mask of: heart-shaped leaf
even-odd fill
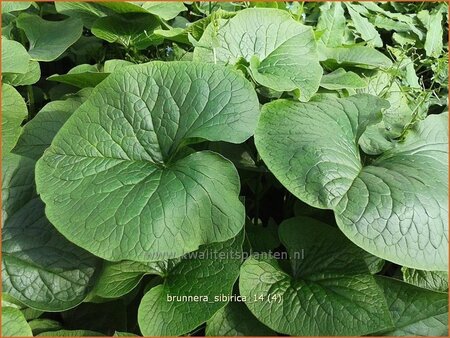
[[[45,20],[36,15],[22,14],[16,20],[17,27],[23,30],[30,44],[28,52],[32,59],[36,61],[52,61],[57,58],[82,36],[83,22],[79,19],[71,18],[61,21],[51,21]]]
[[[305,26],[294,20],[288,12],[275,9],[259,8],[239,11],[234,17],[228,20],[220,19],[214,19],[208,26],[194,51],[194,60],[227,64],[235,64],[243,58],[250,64],[250,70],[253,77],[259,84],[277,91],[299,91],[299,98],[303,101],[307,101],[318,89],[322,71],[319,61],[314,35],[311,27]]]
[[[264,106],[255,137],[256,145],[262,158],[280,182],[296,196],[312,206],[334,210],[337,223],[341,229],[353,242],[375,255],[408,267],[429,270],[446,270],[448,258],[447,221],[448,191],[447,114],[430,116],[425,120],[416,124],[403,141],[397,143],[396,147],[388,151],[369,163],[363,163],[359,152],[358,141],[366,126],[377,122],[376,116],[386,105],[386,101],[369,95],[357,95],[344,99],[325,97],[309,103],[302,103],[285,100],[274,101]]]
[[[280,333],[298,336],[333,335],[363,335],[378,331],[392,326],[387,306],[373,276],[369,272],[364,259],[364,252],[349,241],[335,228],[306,217],[297,217],[283,222],[279,229],[280,240],[287,249],[290,259],[290,271],[284,271],[275,259],[262,259],[251,257],[242,264],[239,287],[241,295],[246,297],[246,304],[252,313],[263,323],[272,329]]]
[[[50,220],[68,239],[98,256],[111,260],[157,261],[166,258],[172,258],[197,249],[199,245],[233,238],[242,228],[244,223],[244,208],[238,198],[240,187],[239,178],[233,164],[217,154],[209,151],[191,152],[185,145],[202,139],[240,143],[252,136],[259,113],[259,103],[251,84],[239,73],[225,67],[187,62],[153,62],[145,65],[130,66],[112,74],[94,89],[93,93],[65,124],[37,165],[37,180],[38,190],[47,206],[46,213]]]
[[[138,320],[141,331],[144,336],[176,336],[186,334],[208,320],[229,301],[225,298],[231,295],[233,286],[239,275],[239,268],[241,264],[243,236],[243,231],[235,237],[225,242],[209,244],[202,247],[197,251],[190,253],[178,260],[170,262],[164,283],[150,289],[142,299],[138,312]]]

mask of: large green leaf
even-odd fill
[[[216,312],[226,304],[227,300],[219,297],[231,295],[233,286],[239,275],[239,268],[241,264],[243,231],[235,237],[225,242],[209,244],[202,247],[197,251],[190,253],[179,260],[171,263],[172,267],[168,269],[164,283],[150,289],[143,298],[139,307],[138,314],[139,327],[144,336],[175,336],[187,333],[208,320]],[[170,300],[168,296],[177,297]],[[181,297],[192,297],[185,299]]]
[[[19,16],[16,21],[17,27],[23,29],[30,45],[28,52],[32,59],[36,61],[52,61],[59,57],[62,53],[79,39],[82,34],[83,24],[80,19],[71,18],[61,21],[51,21],[45,20],[36,15],[30,15],[24,13]]]
[[[2,220],[3,224],[2,235],[2,274],[3,290],[24,304],[37,309],[55,311],[69,308],[81,302],[87,294],[97,261],[93,256],[69,243],[66,239],[55,230],[45,217],[43,204],[35,194],[34,177],[35,162],[28,158],[8,153],[21,131],[21,123],[28,112],[20,94],[11,86],[4,84],[2,89],[3,93],[2,108],[3,117],[2,126],[3,151],[2,162]]]
[[[207,323],[205,335],[208,336],[277,336],[278,334],[260,322],[255,317],[242,302],[231,302],[214,314],[214,315]]]
[[[385,297],[388,303],[389,309],[394,322],[394,329],[382,333],[388,336],[448,336],[448,294],[436,292],[420,288],[394,279],[377,276],[376,279],[378,284],[384,291]]]
[[[227,20],[221,19],[213,20],[206,29],[194,51],[194,60],[225,64],[234,64],[244,59],[249,63],[250,71],[255,81],[264,86],[277,91],[296,91],[301,101],[307,101],[317,91],[322,73],[322,69],[319,62],[315,39],[311,27],[303,25],[293,19],[288,12],[275,9],[259,8],[239,11],[233,18]]]
[[[373,277],[369,272],[363,257],[364,252],[349,241],[335,228],[306,217],[298,217],[284,221],[279,228],[280,239],[286,248],[290,258],[290,268],[283,270],[275,259],[249,257],[242,266],[239,285],[241,295],[246,297],[246,304],[252,313],[263,323],[272,329],[280,333],[298,336],[331,335],[363,335],[392,327],[387,305]]]
[[[422,288],[425,288],[431,290],[443,292],[448,290],[448,271],[426,271],[414,269],[403,267],[402,269],[403,277],[404,281]]]
[[[27,72],[29,66],[30,56],[27,52],[23,45],[18,42],[8,39],[2,35],[1,41],[2,49],[2,60],[1,58],[2,66],[2,73],[14,73],[23,74]]]
[[[6,307],[2,306],[1,314],[2,318],[1,333],[2,337],[16,337],[33,336],[31,329],[20,310],[16,308],[12,307]]]
[[[44,106],[33,119],[24,125],[22,132],[13,150],[14,153],[20,155],[28,157],[32,159],[37,160],[41,157],[45,150],[50,144],[56,134],[62,126],[72,114],[81,104],[80,100],[72,99],[68,99],[63,101],[53,101]]]
[[[99,38],[107,41],[111,43],[118,43],[127,48],[135,48],[140,50],[145,49],[151,45],[160,43],[163,40],[152,33],[155,29],[160,27],[160,23],[156,17],[149,14],[130,13],[128,14],[124,14],[99,18],[94,24],[92,28],[92,33]]]
[[[112,74],[97,87],[89,98],[71,117],[56,136],[51,146],[39,161],[36,169],[38,190],[47,205],[46,213],[50,220],[69,240],[99,256],[109,260],[158,261],[163,253],[165,258],[172,258],[197,249],[202,244],[226,240],[235,236],[244,225],[244,208],[238,198],[240,187],[238,175],[233,165],[218,154],[207,151],[191,153],[184,145],[202,139],[240,143],[252,136],[259,113],[259,103],[251,84],[240,74],[225,67],[187,62],[154,62],[143,65],[130,66]]]
[[[261,156],[269,168],[285,187],[301,200],[315,207],[334,210],[337,223],[343,232],[355,243],[375,255],[406,266],[426,270],[447,270],[447,221],[448,189],[447,177],[448,114],[430,116],[422,122],[418,122],[406,136],[406,140],[397,143],[395,147],[367,164],[363,164],[359,152],[358,141],[366,126],[380,120],[376,117],[386,105],[386,101],[367,94],[362,94],[343,99],[326,97],[307,103],[302,103],[279,99],[264,106],[255,137],[255,142]]]

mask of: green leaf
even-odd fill
[[[56,330],[58,331],[53,331],[43,332],[37,335],[38,336],[62,337],[66,336],[81,337],[85,336],[89,337],[94,336],[106,336],[102,333],[88,330]]]
[[[437,57],[441,56],[443,45],[443,40],[442,15],[442,11],[439,7],[435,12],[430,13],[426,10],[422,10],[416,15],[425,27],[427,31],[425,39],[425,46],[426,56]]]
[[[31,329],[20,310],[12,307],[3,307],[2,305],[2,309],[1,313],[2,317],[2,322],[1,329],[2,337],[12,337],[16,336],[20,337],[27,336],[33,336]]]
[[[29,307],[45,311],[61,311],[72,307],[82,302],[89,290],[98,260],[83,250],[78,248],[70,243],[55,230],[45,217],[43,203],[36,197],[23,205],[21,209],[8,218],[3,227],[2,238],[3,290]]]
[[[376,96],[382,97],[389,102],[390,107],[384,110],[382,121],[375,125],[369,126],[360,141],[360,144],[364,152],[371,155],[378,155],[394,147],[392,140],[401,136],[406,126],[411,122],[413,115],[413,111],[409,105],[408,93],[400,85],[396,79],[387,73],[379,71],[376,75],[368,79],[368,86],[357,92],[367,93]]]
[[[250,71],[252,76],[257,83],[277,91],[299,91],[299,99],[306,102],[318,90],[322,69],[319,63],[315,39],[311,27],[303,25],[293,19],[288,12],[269,8],[254,8],[240,11],[232,18],[228,20],[218,19],[212,21],[205,31],[194,51],[194,61],[198,61],[225,64],[236,64],[243,59],[250,64]]]
[[[142,3],[142,8],[146,10],[150,13],[158,16],[165,20],[170,20],[174,18],[182,12],[188,10],[182,2],[170,2],[152,1],[148,1]]]
[[[36,61],[44,61],[48,62],[56,59],[60,56],[73,44],[82,36],[83,23],[80,19],[70,18],[66,20],[58,21],[51,21],[45,20],[36,15],[29,15],[24,13],[19,16],[16,21],[17,27],[23,29],[30,44],[28,52],[32,59]]]
[[[118,336],[116,337],[122,336],[127,337],[138,336],[138,335],[131,333],[127,332],[123,332],[115,331],[115,332],[113,336]]]
[[[443,292],[448,290],[448,275],[447,271],[426,271],[414,269],[403,267],[402,269],[403,277],[404,281],[422,288],[428,289],[430,290]]]
[[[343,47],[329,48],[319,44],[319,53],[321,61],[325,61],[327,65],[337,68],[344,66],[354,66],[371,69],[376,68],[388,68],[392,66],[392,61],[382,53],[371,47],[356,45],[352,45]]]
[[[320,10],[321,14],[319,17],[315,31],[322,32],[320,39],[327,47],[338,47],[342,45],[344,41],[344,36],[346,21],[344,14],[344,10],[340,2],[325,2],[320,6]]]
[[[168,270],[164,283],[150,289],[144,296],[139,307],[138,314],[139,327],[144,336],[174,336],[186,334],[211,318],[213,314],[225,305],[229,301],[219,298],[223,296],[231,296],[232,288],[238,277],[242,251],[243,231],[235,237],[225,242],[209,244],[173,263],[173,267]],[[169,296],[178,298],[168,299]]]
[[[57,321],[50,319],[35,319],[29,322],[29,324],[33,332],[33,336],[35,336],[41,333],[49,331],[58,330],[62,329],[62,324]]]
[[[24,125],[22,132],[13,150],[14,153],[20,155],[28,157],[35,160],[38,160],[49,146],[55,135],[73,113],[81,104],[80,100],[72,99],[68,99],[63,101],[53,101],[44,106],[33,119]]]
[[[367,83],[356,74],[348,70],[348,72],[341,68],[336,70],[323,76],[320,83],[321,87],[331,90],[346,89],[353,88],[351,89],[363,88],[367,86]]]
[[[2,160],[2,227],[8,218],[21,208],[23,204],[31,199],[35,193],[35,185],[33,172],[36,162],[27,158],[9,153],[9,154],[3,153]]]
[[[15,73],[24,74],[28,72],[29,66],[30,56],[27,52],[25,48],[18,42],[8,39],[2,35],[1,46],[2,44],[2,74],[7,73]]]
[[[100,5],[108,8],[119,14],[134,13],[148,13],[148,11],[140,6],[142,5],[137,2],[133,3],[131,2],[127,2],[123,1],[125,2],[105,2],[99,3]]]
[[[233,237],[242,229],[244,222],[244,208],[238,198],[240,189],[239,178],[233,164],[217,154],[209,151],[191,152],[185,145],[199,139],[240,143],[252,136],[259,113],[259,103],[251,84],[238,72],[219,66],[186,62],[153,62],[142,65],[130,66],[112,74],[94,89],[93,94],[71,117],[56,136],[51,146],[38,162],[36,171],[38,191],[46,204],[46,214],[58,230],[71,241],[100,257],[110,260],[158,261],[161,253],[167,258],[174,258],[197,249],[199,245],[226,240]]]
[[[146,274],[156,274],[161,276],[164,274],[165,264],[162,262],[144,263],[129,261],[124,261],[120,262],[105,262],[94,287],[90,294],[104,298],[117,298],[127,294],[135,288]]]
[[[23,98],[22,97],[15,88],[7,84],[3,84],[2,89],[2,152],[3,156],[11,151],[18,139],[21,131],[21,124],[28,114],[27,108]]]
[[[389,328],[392,326],[387,306],[373,276],[370,275],[363,257],[364,252],[345,238],[338,230],[325,224],[306,217],[297,217],[285,221],[280,225],[279,232],[280,239],[286,248],[290,258],[290,270],[284,272],[276,260],[251,257],[242,264],[239,287],[241,295],[246,297],[246,304],[252,313],[263,323],[277,332],[294,336],[335,335],[363,335]]]
[[[84,65],[79,65],[71,69],[67,74],[61,75],[56,74],[51,76],[47,78],[47,80],[56,82],[63,83],[74,86],[80,88],[95,87],[106,78],[109,74],[105,72],[99,72],[97,65],[92,65],[82,64]]]
[[[207,323],[205,336],[277,336],[277,333],[270,329],[259,321],[255,317],[242,302],[231,302],[218,311],[214,315]]]
[[[103,72],[104,71],[106,73],[112,73],[127,66],[133,65],[133,63],[125,60],[115,59],[111,59],[106,61],[105,60]]]
[[[100,18],[95,22],[92,28],[92,33],[99,38],[111,43],[118,43],[127,48],[135,48],[139,50],[145,49],[149,46],[159,44],[162,40],[154,35],[153,32],[155,29],[160,27],[160,23],[155,16],[148,14],[130,13]]]
[[[87,293],[97,260],[85,252],[65,240],[52,226],[45,217],[43,203],[35,196],[34,177],[34,161],[17,155],[4,153],[2,160],[2,200],[3,225],[2,240],[2,258],[3,290],[24,304],[36,309],[56,311],[69,308],[76,305],[82,301]],[[26,107],[21,97],[13,87],[4,84],[2,105],[3,117],[2,125],[3,147],[6,151],[10,149],[21,130],[20,124],[26,113]]]
[[[273,250],[277,248],[280,244],[278,237],[277,228],[277,224],[271,218],[266,227],[261,224],[255,224],[249,220],[247,220],[245,230],[246,228],[246,234],[251,246],[252,250],[259,252],[263,252]]]
[[[383,333],[384,335],[393,336],[448,336],[448,295],[444,293],[440,293],[416,287],[411,285],[394,279],[378,276],[377,275],[376,279],[379,286],[383,289],[394,323],[395,329]]]
[[[355,243],[374,255],[408,267],[430,270],[447,270],[447,207],[448,203],[447,162],[447,128],[448,114],[429,116],[425,121],[417,123],[403,141],[368,164],[363,166],[359,153],[358,140],[368,125],[378,122],[380,111],[386,107],[386,101],[366,94],[362,94],[343,99],[325,97],[309,103],[302,103],[285,100],[274,101],[264,106],[255,135],[255,141],[258,151],[268,167],[285,187],[298,198],[315,207],[334,210],[337,223],[342,231]]]
[[[1,5],[2,13],[2,14],[9,13],[17,11],[22,11],[27,9],[31,6],[32,2],[20,1],[2,1]]]
[[[94,23],[98,18],[113,14],[113,12],[100,4],[92,2],[67,2],[64,1],[60,2],[54,2],[56,11],[59,13],[66,15],[70,17],[81,19],[87,28],[91,28]]]
[[[37,61],[30,61],[26,72],[22,74],[18,73],[7,73],[3,74],[3,82],[9,84],[13,86],[19,86],[30,85],[34,84],[39,81],[41,76],[41,72],[39,64]]]
[[[350,15],[354,26],[356,30],[361,36],[361,38],[369,44],[375,47],[383,47],[383,42],[378,32],[372,23],[358,12],[358,7],[354,6],[349,3],[345,4]]]

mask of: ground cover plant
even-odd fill
[[[149,2],[2,2],[2,336],[250,336],[340,336],[447,336],[448,320],[448,6],[441,2]]]

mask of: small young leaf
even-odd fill
[[[321,87],[331,90],[345,89],[352,88],[354,89],[359,88],[363,88],[367,86],[367,83],[356,74],[348,70],[348,72],[341,68],[336,70],[323,76],[320,83]]]
[[[427,271],[407,268],[403,266],[402,270],[404,281],[422,288],[425,288],[430,290],[444,292],[448,290],[448,273],[445,271]]]

